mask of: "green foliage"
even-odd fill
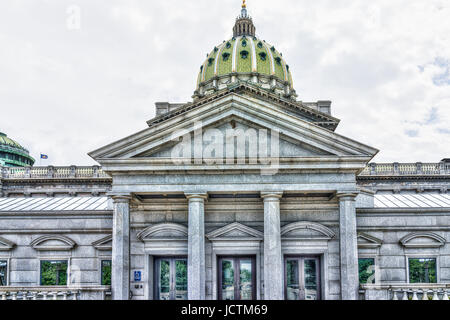
[[[63,286],[67,285],[67,273],[68,265],[67,261],[41,261],[41,286]]]
[[[360,258],[362,259],[358,259],[359,265],[359,282],[362,284],[374,284],[375,282],[375,262],[373,258]]]
[[[107,286],[111,285],[111,280],[112,264],[111,260],[103,260],[101,263],[101,284]]]
[[[426,259],[414,258],[409,260],[409,275],[410,283],[437,283],[436,270],[436,259]]]

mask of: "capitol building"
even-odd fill
[[[37,167],[28,151],[5,132],[0,134],[0,300],[374,300],[449,300],[450,290],[450,160],[447,154],[436,155],[436,163],[372,163],[377,149],[336,133],[340,120],[333,116],[331,101],[303,102],[295,90],[290,66],[276,47],[257,36],[255,25],[244,2],[229,39],[217,43],[199,69],[195,91],[189,103],[156,103],[156,117],[147,121],[148,128],[89,153],[99,166]]]

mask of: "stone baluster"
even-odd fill
[[[12,300],[17,300],[17,292],[13,292],[12,295]]]
[[[440,300],[438,295],[438,291],[437,290],[433,290],[433,296],[432,300]]]
[[[423,289],[423,295],[422,299],[423,301],[427,301],[429,300],[428,295],[428,289]]]
[[[53,300],[57,300],[58,292],[56,291],[57,292],[53,292]]]
[[[47,298],[48,292],[42,292],[43,300],[47,300]]]
[[[78,292],[76,291],[74,292],[73,293],[73,300],[78,300],[78,296],[77,298]]]
[[[408,290],[404,289],[403,291],[403,295],[402,300],[409,300],[408,294]]]
[[[32,300],[36,301],[37,300],[38,292],[32,292]]]
[[[448,293],[446,289],[444,289],[443,296],[442,300],[448,301],[449,299]]]
[[[419,300],[417,294],[417,290],[413,290],[413,295],[412,300]]]
[[[2,299],[1,297],[1,300],[7,300],[7,293],[6,292],[2,292],[1,295]]]
[[[396,301],[400,299],[398,299],[397,291],[393,290],[393,292],[392,290],[393,296],[392,300]]]
[[[28,300],[28,293],[29,292],[26,291],[22,292],[22,300]]]
[[[65,291],[63,293],[63,300],[67,300],[68,293],[69,292]]]

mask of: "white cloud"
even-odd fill
[[[86,153],[146,127],[145,121],[154,116],[154,101],[182,102],[190,100],[195,87],[197,73],[206,53],[231,35],[231,29],[239,12],[240,0],[209,1],[101,0],[17,0],[0,2],[0,129],[27,146],[36,158],[40,152],[49,154],[51,163],[57,165],[94,164]],[[446,84],[450,58],[450,3],[446,0],[380,0],[373,2],[354,0],[280,0],[276,2],[266,0],[249,1],[248,6],[257,28],[258,35],[282,51],[292,70],[296,89],[303,101],[333,99],[333,113],[343,121],[336,131],[382,150],[374,161],[433,162],[450,156],[450,85]],[[67,30],[67,8],[72,5],[81,7],[81,30]]]

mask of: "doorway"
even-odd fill
[[[256,300],[256,261],[255,257],[220,257],[218,261],[218,280],[219,278],[218,294],[219,300]]]
[[[187,258],[175,258],[171,257],[169,258],[159,258],[155,259],[155,300],[188,300],[188,285]]]
[[[285,257],[285,294],[286,300],[321,300],[320,258],[318,257]]]

